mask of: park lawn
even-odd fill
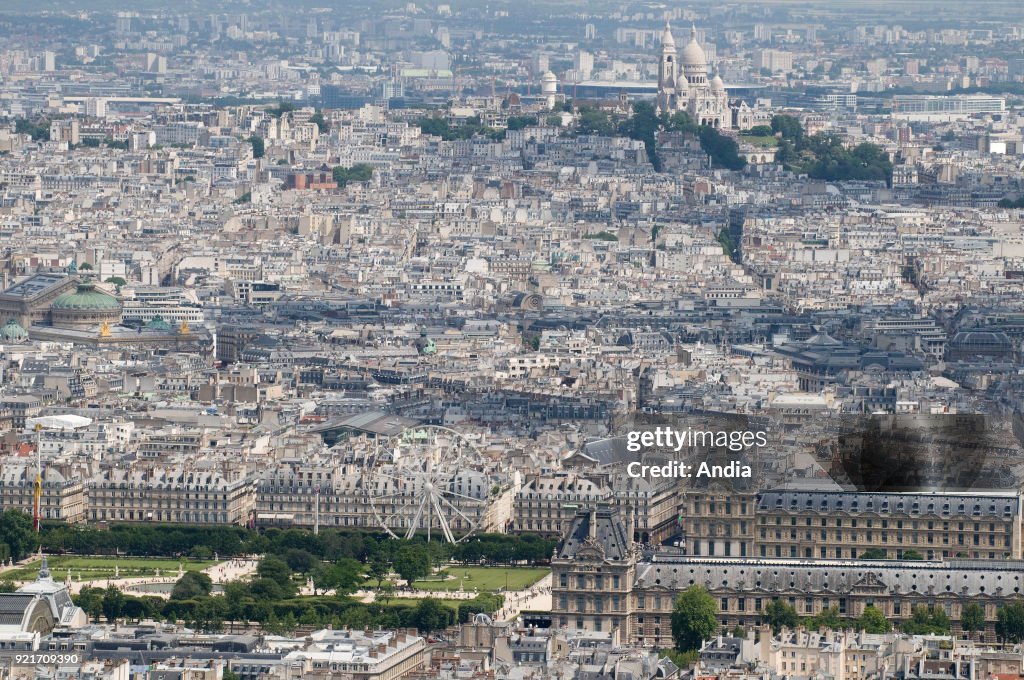
[[[778,146],[778,139],[773,136],[744,136],[740,135],[739,140],[744,143],[759,147],[774,147]]]
[[[175,559],[101,556],[55,556],[46,558],[54,580],[63,580],[69,567],[73,580],[90,581],[113,579],[117,566],[118,578],[146,578],[155,577],[158,568],[162,577],[177,576],[179,564],[184,571],[200,571],[217,563],[212,560],[198,561],[186,559],[179,560]],[[34,580],[38,576],[39,562],[37,561],[30,565],[2,573],[3,578],[18,581]]]
[[[523,590],[546,576],[551,571],[545,568],[515,567],[506,568],[496,567],[449,567],[438,574],[427,579],[415,581],[412,586],[419,590],[430,590],[437,591],[446,590],[457,591],[461,584],[466,592],[493,592],[505,589],[507,580],[508,589],[512,591]]]

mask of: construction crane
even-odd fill
[[[34,487],[33,520],[33,525],[37,535],[40,531],[41,521],[42,472],[41,457],[41,437],[42,423],[36,423],[34,427],[36,438],[36,442],[37,473],[35,478]]]

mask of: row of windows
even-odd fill
[[[782,551],[782,546],[776,545],[773,550],[769,550],[769,546],[761,546],[761,557],[814,557],[814,549],[806,547],[802,550],[797,546],[791,545],[786,551]],[[827,548],[823,546],[818,546],[818,558],[828,558],[830,551],[838,560],[848,556],[852,559],[857,559],[863,550],[875,548],[870,544],[865,544],[867,548],[862,546],[855,548]],[[992,551],[984,552],[979,550],[969,551],[960,551],[942,550],[941,555],[945,559],[952,557],[972,557],[976,559],[995,559],[996,555],[1004,559],[1010,559],[1010,553]],[[896,550],[894,555],[887,549],[886,558],[893,556],[897,559],[903,559],[903,550]],[[940,551],[930,550],[925,553],[925,559],[937,559]],[[710,554],[714,555],[714,544],[709,544]],[[694,552],[699,548],[694,543]]]
[[[100,521],[109,520],[150,521],[194,522],[227,524],[231,522],[227,513],[191,512],[181,512],[159,511],[153,512],[125,510],[107,512],[106,510],[91,510],[91,519]]]
[[[889,543],[890,534],[886,532],[875,533],[869,530],[863,534],[852,532],[846,535],[841,530],[832,532],[820,531],[820,541],[844,541],[857,542],[862,539],[869,544],[879,541],[883,544]],[[1007,547],[1011,546],[1011,536],[1005,535],[998,538],[992,533],[986,537],[980,534],[974,534],[968,537],[961,533],[956,535],[955,545],[969,545],[979,546],[985,544],[992,546],[1001,545]],[[776,540],[798,540],[798,534],[797,530],[790,530],[785,538],[782,531],[776,530],[773,537],[763,528],[760,533],[760,538],[769,541],[772,537]],[[925,544],[936,544],[935,534],[928,531],[925,535]],[[944,545],[951,545],[952,534],[942,533],[940,542]],[[910,543],[922,543],[920,533],[915,531],[910,536]],[[812,532],[807,531],[799,535],[800,539],[807,541],[814,540]],[[904,534],[900,532],[895,535],[894,543],[904,544]]]
[[[1010,515],[1014,509],[1014,505],[1003,503],[977,504],[957,503],[955,514],[962,515],[969,513],[976,516],[984,513]],[[827,499],[821,499],[819,507],[820,512],[844,511],[845,500],[840,499],[831,505]],[[949,515],[952,511],[952,503],[943,503],[938,511],[935,503],[928,503],[924,511],[929,514]],[[918,514],[922,511],[920,501],[909,502],[909,514]],[[908,504],[903,501],[895,503],[895,512],[901,513],[905,512]],[[849,510],[853,512],[861,511],[859,500],[852,500],[849,504]],[[890,502],[886,500],[879,503],[879,512],[890,512]],[[790,510],[799,511],[800,507],[796,498],[791,498],[788,506]],[[868,511],[875,511],[874,501],[866,500],[863,510]],[[774,508],[778,510],[783,508],[784,504],[782,497],[775,499]],[[814,510],[812,499],[807,499],[802,507],[806,510]],[[762,505],[758,510],[766,510],[768,506]]]
[[[1010,532],[1013,528],[1013,522],[987,522],[988,531],[993,532],[1000,530]],[[837,516],[834,520],[834,526],[839,529],[845,526],[844,522],[848,522],[850,528],[858,528],[860,519],[854,518],[846,519]],[[961,521],[956,524],[959,531],[969,530],[969,523]],[[879,526],[884,529],[890,528],[890,519],[880,519]],[[872,528],[876,525],[873,519],[864,519],[863,527]],[[973,531],[984,531],[982,522],[973,522]],[[896,529],[901,529],[905,528],[905,520],[894,520]],[[784,517],[774,516],[774,526],[782,526]],[[798,526],[798,517],[789,517],[788,526]],[[930,520],[925,525],[928,530],[936,529],[937,522]],[[910,520],[910,529],[917,529],[921,526],[918,520]],[[822,517],[817,523],[824,528],[828,526],[828,518]],[[762,526],[770,524],[770,517],[761,517],[759,522]],[[808,527],[814,526],[811,517],[806,517],[803,524]],[[942,521],[942,530],[949,530],[951,523],[947,521]],[[695,526],[700,526],[698,522]]]
[[[570,608],[570,601],[567,595],[560,595],[558,601],[558,611],[563,612],[596,613],[603,613],[606,609],[606,604],[609,611],[616,612],[623,611],[623,604],[624,600],[618,595],[614,595],[607,599],[600,595],[585,597],[578,596],[571,601],[576,607]]]
[[[229,498],[229,494],[187,493],[181,494],[178,490],[170,488],[166,489],[155,488],[150,488],[148,492],[144,490],[134,491],[129,491],[117,489],[116,487],[109,489],[105,487],[91,487],[88,494],[93,497],[121,497],[134,499],[136,498],[140,499],[158,496],[164,496],[181,497],[187,499],[225,499]]]
[[[606,583],[613,589],[619,589],[622,583],[620,575],[612,575],[607,578],[601,574],[591,575],[577,574],[573,580],[576,589],[581,590],[603,590]],[[563,572],[559,576],[559,586],[563,589],[567,589],[570,581],[568,574]]]
[[[727,516],[732,515],[734,506],[732,501],[726,500],[723,502],[717,502],[714,500],[709,500],[707,504],[707,514],[710,515],[722,514]],[[746,515],[748,512],[748,504],[745,500],[737,504],[740,515]],[[693,514],[696,516],[701,516],[701,501],[695,500],[693,503]]]
[[[622,620],[617,617],[614,617],[609,621],[608,630],[621,629],[622,624]],[[571,620],[576,630],[585,630],[585,619],[581,617],[577,617]],[[597,632],[602,632],[604,623],[601,619],[593,619],[591,622],[591,629]],[[570,618],[566,616],[561,616],[558,620],[559,627],[568,628],[570,624]]]
[[[188,503],[180,500],[170,501],[161,500],[144,504],[144,507],[151,509],[161,508],[176,509],[202,508],[203,509],[228,509],[229,505],[227,502],[220,503],[214,502],[198,502]],[[105,499],[109,502],[100,502],[98,499],[93,501],[92,505],[103,507],[107,507],[114,506],[124,508],[126,505],[124,498],[118,502]],[[129,501],[128,506],[134,505]]]

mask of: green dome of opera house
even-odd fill
[[[152,331],[156,331],[168,333],[174,331],[173,327],[159,315],[156,315],[145,324],[145,328]]]
[[[50,312],[52,325],[59,327],[80,328],[93,330],[105,323],[112,326],[120,323],[122,319],[122,305],[115,297],[96,288],[93,282],[80,282],[75,292],[66,293],[58,297],[51,303]]]
[[[7,343],[16,343],[23,342],[28,339],[28,332],[13,318],[7,321],[0,329],[0,341]]]

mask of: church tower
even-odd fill
[[[667,22],[662,37],[661,55],[658,73],[658,92],[656,109],[658,113],[671,113],[678,108],[681,96],[685,94],[686,86],[686,79],[680,80],[675,42]]]

